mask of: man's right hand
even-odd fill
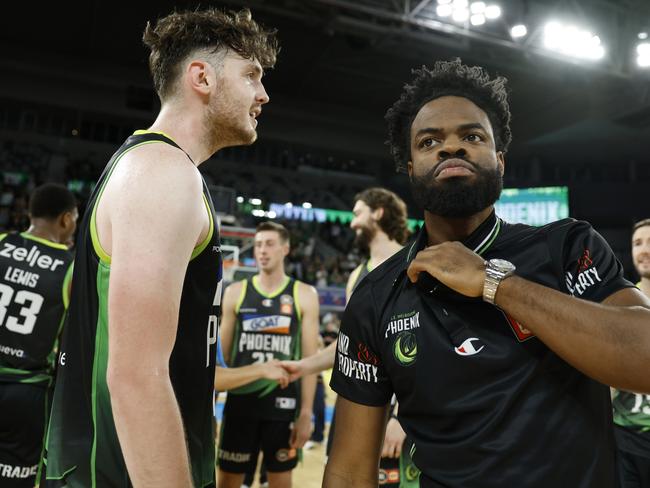
[[[262,377],[269,380],[277,381],[281,388],[286,388],[291,381],[289,373],[283,366],[281,361],[275,359],[268,362],[260,363],[259,366],[262,371]],[[294,361],[286,361],[290,363]]]
[[[281,361],[280,364],[281,366],[288,375],[288,381],[291,382],[295,381],[299,379],[305,375],[304,366],[303,360],[292,360],[290,361]]]

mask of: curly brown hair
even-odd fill
[[[407,207],[403,200],[393,192],[383,188],[376,187],[369,188],[355,195],[354,202],[361,200],[373,210],[383,208],[384,212],[378,223],[383,232],[391,239],[403,245],[408,240],[409,234],[407,223]]]
[[[151,51],[149,58],[149,65],[155,88],[162,101],[173,93],[173,86],[179,75],[179,66],[184,59],[197,50],[209,50],[212,54],[230,48],[245,59],[257,59],[264,69],[274,66],[279,48],[275,29],[268,30],[253,20],[250,10],[244,9],[238,11],[222,11],[215,8],[197,11],[175,12],[157,20],[155,27],[148,21],[143,36],[143,42]]]

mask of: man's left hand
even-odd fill
[[[417,282],[420,273],[424,271],[451,289],[463,295],[470,297],[477,297],[482,296],[485,278],[485,261],[478,255],[467,248],[461,242],[453,241],[429,247],[419,252],[411,263],[407,271],[408,276],[412,283]]]
[[[290,448],[302,448],[310,437],[313,429],[313,425],[311,419],[311,412],[307,413],[301,413],[299,417],[294,421],[290,439]]]

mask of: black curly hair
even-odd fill
[[[512,137],[510,126],[511,115],[508,102],[507,79],[501,76],[491,79],[483,67],[463,65],[459,57],[451,61],[436,61],[432,69],[423,66],[411,72],[416,76],[411,83],[405,85],[401,96],[386,113],[385,117],[388,127],[388,140],[386,141],[396,165],[396,171],[401,172],[406,171],[406,165],[410,158],[410,131],[412,123],[420,109],[430,101],[445,96],[458,96],[470,100],[486,113],[493,128],[497,151],[506,152]]]

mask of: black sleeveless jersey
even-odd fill
[[[54,362],[54,352],[68,301],[68,288],[71,272],[72,255],[65,246],[24,232],[0,235],[0,382],[34,383],[48,385],[51,381]]]
[[[275,292],[267,294],[259,288],[256,277],[242,282],[242,290],[236,308],[237,318],[231,351],[230,366],[237,367],[276,359],[281,360],[299,359],[301,355],[301,312],[297,294],[298,282],[287,277],[285,283]],[[226,408],[226,416],[256,415],[277,420],[285,419],[292,420],[295,416],[299,401],[299,382],[294,382],[284,389],[277,388],[277,382],[261,379],[228,392]]]
[[[115,428],[106,378],[108,355],[108,292],[111,270],[110,257],[103,250],[97,238],[95,214],[101,193],[113,170],[128,151],[146,144],[165,143],[178,147],[172,140],[161,134],[138,131],[122,145],[110,160],[90,199],[88,209],[81,225],[73,276],[74,289],[63,335],[50,424],[48,431],[46,460],[48,479],[62,479],[69,488],[110,487],[131,487]],[[204,184],[204,200],[210,219],[210,230],[207,237],[194,251],[188,264],[182,291],[177,334],[169,365],[171,380],[180,409],[187,441],[194,486],[202,487],[214,482],[215,451],[214,446],[213,389],[218,319],[221,291],[221,259],[218,229],[210,196]]]

